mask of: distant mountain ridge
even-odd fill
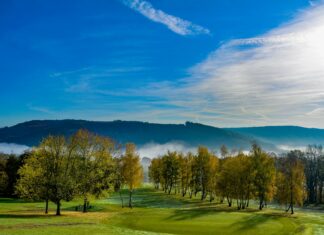
[[[138,145],[142,145],[151,142],[163,144],[170,142],[178,142],[192,146],[201,145],[213,146],[216,144],[226,144],[230,146],[243,147],[250,145],[253,139],[234,132],[229,130],[188,122],[184,124],[157,124],[144,122],[130,121],[114,121],[104,122],[77,120],[35,120],[18,124],[11,127],[0,128],[0,142],[22,144],[30,146],[36,145],[45,137],[49,135],[60,135],[69,136],[82,128],[101,135],[110,137],[121,143],[129,142],[133,142]]]
[[[219,148],[223,143],[231,148],[242,149],[249,149],[252,142],[257,142],[267,149],[271,150],[275,149],[278,144],[284,145],[317,144],[324,144],[324,130],[320,129],[286,126],[249,127],[247,128],[221,128],[195,123],[187,122],[184,124],[158,124],[145,122],[131,121],[96,121],[74,120],[35,120],[22,123],[9,127],[0,128],[0,143],[13,143],[31,146],[39,144],[42,139],[50,134],[53,135],[60,135],[69,136],[82,128],[101,135],[110,137],[120,143],[133,142],[140,146],[149,143],[155,143],[162,144],[172,142],[177,142],[187,146],[193,146],[204,145],[214,149]]]
[[[230,130],[259,140],[262,141],[270,142],[274,144],[298,145],[313,144],[324,144],[324,129],[311,128],[307,128],[296,126],[265,126],[263,127],[257,127],[235,128],[225,128],[226,130]]]

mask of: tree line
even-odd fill
[[[61,205],[62,201],[70,201],[77,197],[83,199],[83,212],[86,212],[89,205],[89,199],[91,196],[102,197],[113,191],[119,191],[126,185],[129,191],[129,201],[128,206],[132,208],[132,198],[133,190],[141,185],[143,178],[143,170],[140,162],[140,158],[136,151],[136,146],[131,143],[126,144],[125,151],[121,151],[121,146],[119,146],[111,139],[97,135],[84,130],[80,130],[69,138],[62,136],[49,136],[42,141],[40,145],[36,147],[23,158],[22,163],[18,170],[16,171],[17,175],[13,193],[22,198],[33,200],[41,200],[45,201],[45,213],[48,213],[48,205],[49,201],[53,202],[56,206],[56,215],[61,215]],[[4,173],[0,173],[0,182],[4,181],[3,186],[9,177],[4,176]]]
[[[302,205],[306,197],[306,184],[304,160],[302,152],[298,151],[292,151],[283,156],[278,157],[262,150],[258,145],[254,144],[249,154],[241,152],[234,154],[230,154],[224,145],[221,149],[221,157],[218,157],[205,147],[198,147],[197,154],[176,152],[170,152],[160,157],[153,159],[149,168],[149,175],[150,179],[154,184],[156,189],[164,190],[167,193],[181,194],[184,198],[187,194],[190,198],[199,196],[201,200],[207,200],[212,201],[218,199],[221,203],[226,202],[230,208],[235,204],[239,210],[248,208],[249,204],[252,199],[258,201],[259,209],[262,210],[270,201],[275,200],[280,203],[286,205],[286,210],[294,214],[294,205]]]

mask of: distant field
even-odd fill
[[[266,209],[262,212],[252,209],[245,211],[238,211],[234,208],[228,208],[225,204],[221,205],[216,203],[202,202],[197,199],[192,200],[176,198],[154,190],[150,188],[143,188],[137,191],[134,199],[135,209],[121,208],[118,195],[112,195],[108,200],[99,200],[93,203],[94,207],[91,211],[85,214],[73,210],[80,202],[76,201],[62,204],[63,211],[60,217],[54,216],[54,205],[51,205],[50,215],[43,215],[43,209],[44,203],[31,203],[20,200],[6,199],[0,199],[0,234],[31,234],[35,235],[46,234],[115,234],[119,235],[130,234],[143,234],[147,235],[156,234],[258,234],[324,234],[324,213],[298,210],[296,215],[291,216],[278,209]]]

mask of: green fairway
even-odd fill
[[[295,215],[285,214],[282,210],[269,208],[259,212],[254,205],[247,211],[238,211],[234,208],[229,208],[224,204],[202,202],[198,199],[179,198],[179,196],[168,195],[150,188],[142,188],[136,192],[134,199],[135,209],[121,208],[120,204],[119,195],[111,195],[110,199],[99,200],[91,204],[95,207],[85,214],[73,210],[81,202],[75,201],[63,204],[62,216],[54,216],[54,205],[51,205],[50,215],[43,215],[43,209],[44,203],[33,203],[10,199],[0,199],[0,234],[93,234],[165,234],[279,234],[324,234],[324,214],[317,212],[298,210]],[[124,198],[127,202],[127,194],[125,193]]]

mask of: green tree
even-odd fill
[[[28,156],[25,160],[23,166],[19,169],[18,173],[20,177],[17,182],[16,187],[16,194],[22,198],[30,200],[45,200],[45,214],[49,213],[48,212],[49,193],[50,187],[50,181],[52,177],[51,173],[48,173],[49,168],[48,161],[41,154],[40,149],[34,149]]]
[[[19,171],[20,178],[17,184],[17,193],[23,197],[28,197],[32,199],[38,198],[52,201],[57,206],[56,211],[56,215],[61,215],[61,204],[62,200],[69,201],[73,199],[77,192],[77,185],[76,181],[77,171],[77,159],[74,150],[76,145],[74,141],[67,142],[63,136],[50,136],[43,140],[39,147],[26,160],[26,164]]]
[[[83,212],[87,212],[87,208],[89,203],[89,196],[93,195],[97,197],[104,196],[107,191],[112,189],[113,175],[114,168],[113,163],[112,157],[114,149],[114,143],[110,139],[96,135],[91,133],[86,130],[80,130],[72,137],[72,141],[74,144],[74,154],[76,154],[77,164],[77,181],[78,193],[83,197],[84,203],[83,208]]]
[[[8,184],[8,176],[6,172],[7,157],[3,154],[0,153],[0,195],[5,195]]]

